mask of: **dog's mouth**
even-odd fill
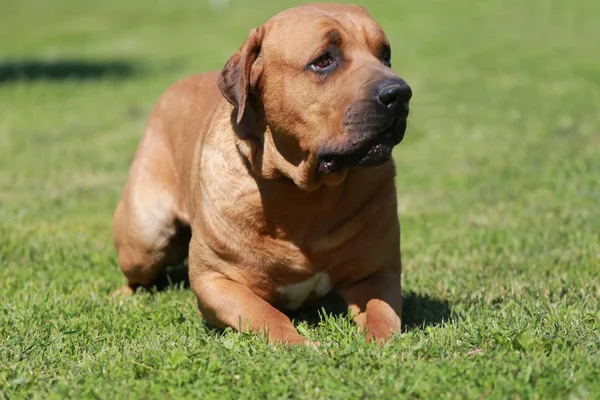
[[[403,119],[394,127],[377,135],[370,139],[358,144],[352,144],[350,149],[344,149],[336,151],[322,151],[318,156],[318,173],[325,175],[338,171],[343,168],[357,166],[362,167],[375,166],[380,165],[390,160],[392,153],[393,147],[402,141],[406,128],[406,119]]]

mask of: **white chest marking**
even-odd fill
[[[305,281],[290,285],[280,287],[276,290],[280,296],[287,301],[286,305],[288,309],[293,310],[298,308],[307,300],[311,293],[313,293],[318,296],[323,296],[331,290],[331,283],[329,275],[323,272],[319,272],[309,279]]]

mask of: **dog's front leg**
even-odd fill
[[[395,333],[399,333],[401,328],[401,316],[402,302],[400,268],[395,269],[383,269],[367,278],[351,286],[341,289],[340,292],[349,307],[355,321],[366,333],[368,340],[376,340],[381,343],[390,339]]]
[[[203,318],[210,324],[220,328],[230,327],[239,331],[250,331],[254,333],[265,333],[270,343],[282,343],[288,345],[315,344],[298,333],[289,318],[270,304],[258,296],[247,287],[239,283],[235,282],[216,272],[209,272],[193,277],[191,284],[198,299],[198,306]]]

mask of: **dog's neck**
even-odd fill
[[[270,180],[282,178],[287,178],[293,181],[297,187],[305,191],[314,191],[323,185],[330,186],[337,186],[344,182],[347,176],[347,170],[342,170],[326,175],[319,174],[317,170],[318,164],[316,155],[308,152],[295,151],[295,160],[290,160],[284,156],[276,144],[272,131],[267,127],[260,135],[262,140],[237,138],[236,145],[241,156],[245,158],[252,169],[253,173],[264,179]]]

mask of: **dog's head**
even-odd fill
[[[228,62],[220,75],[219,86],[226,99],[235,107],[233,118],[239,137],[258,144],[254,147],[262,150],[261,166],[266,161],[274,163],[281,172],[291,178],[301,187],[311,189],[323,182],[332,186],[344,181],[348,168],[379,165],[390,160],[393,147],[401,141],[405,132],[412,90],[391,68],[391,54],[390,45],[382,29],[362,7],[334,4],[312,4],[284,11],[250,33],[242,48]],[[268,153],[277,160],[264,160]]]

